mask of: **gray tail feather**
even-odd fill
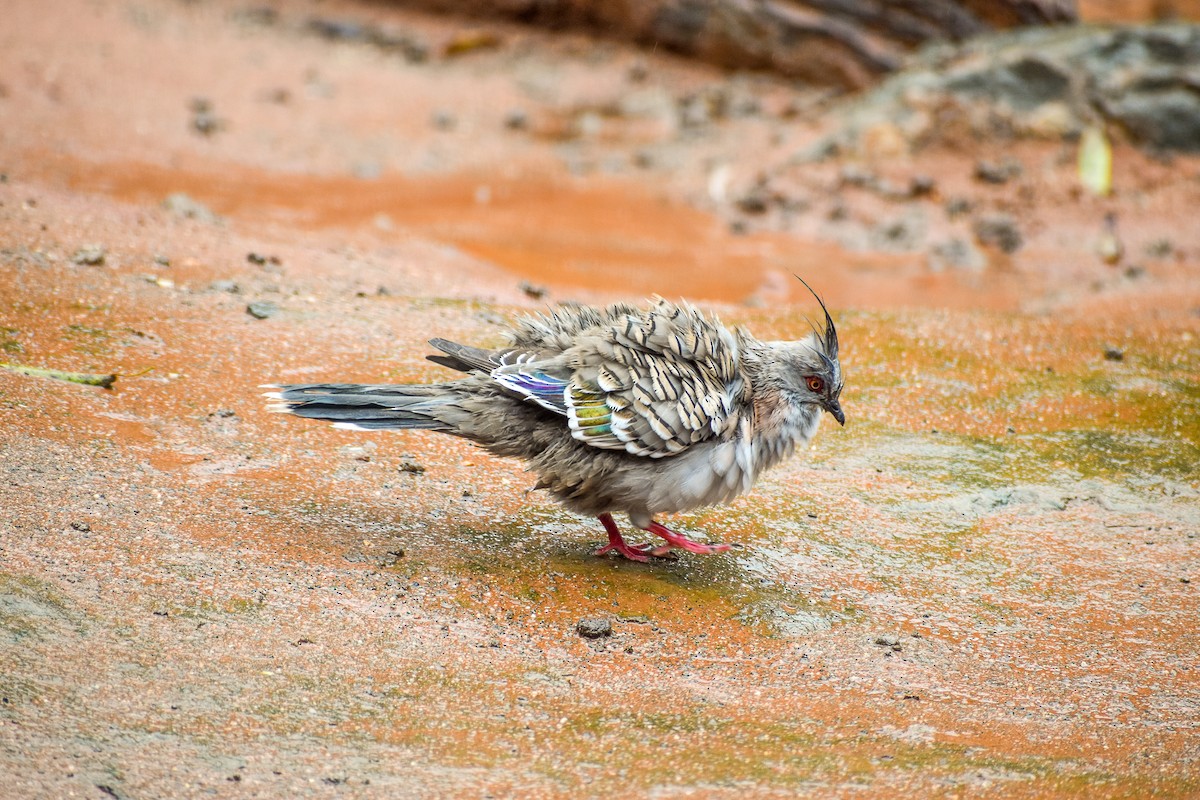
[[[427,360],[463,372],[479,371],[490,372],[500,363],[491,352],[482,349],[459,344],[442,338],[433,338],[428,343],[446,355],[434,355],[426,356]]]
[[[273,401],[268,410],[334,423],[338,427],[366,430],[401,429],[419,429],[451,431],[453,426],[435,417],[436,411],[454,402],[454,396],[437,386],[340,384],[264,385],[273,390],[264,394]]]

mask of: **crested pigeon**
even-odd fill
[[[425,429],[460,436],[497,455],[521,458],[538,477],[537,484],[571,511],[600,518],[609,538],[596,554],[612,552],[637,562],[665,554],[675,547],[698,554],[728,551],[729,544],[704,544],[663,526],[653,517],[728,501],[748,491],[760,474],[811,441],[824,410],[845,425],[840,399],[843,383],[836,328],[823,302],[818,298],[826,323],[798,341],[760,341],[741,328],[731,329],[687,303],[657,299],[645,309],[621,303],[602,308],[567,303],[548,313],[525,316],[511,328],[508,345],[491,351],[435,338],[429,343],[441,353],[426,358],[466,376],[433,385],[329,384],[268,385],[271,410],[334,423],[336,427],[363,430]],[[611,514],[624,511],[633,525],[666,540],[660,545],[626,543]]]

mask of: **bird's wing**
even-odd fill
[[[732,433],[746,386],[738,371],[738,345],[734,334],[690,306],[661,302],[646,311],[622,305],[601,311],[587,310],[595,316],[581,330],[547,331],[545,336],[525,339],[539,349],[520,353],[510,349],[505,355],[506,362],[492,370],[492,378],[503,387],[566,418],[572,437],[589,445],[654,458],[674,455],[697,443]],[[565,344],[563,348],[545,347],[548,341]],[[537,318],[553,327],[553,317]]]

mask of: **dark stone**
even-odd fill
[[[1023,237],[1013,218],[1005,214],[993,214],[979,218],[974,225],[974,234],[982,245],[998,247],[1004,253],[1011,254],[1020,248],[1023,243]]]
[[[612,625],[610,620],[606,618],[581,619],[576,626],[576,631],[580,637],[591,639],[597,639],[610,636],[612,635]]]
[[[1121,100],[1105,105],[1106,114],[1121,125],[1133,139],[1142,144],[1164,149],[1194,152],[1200,152],[1200,92],[1179,87],[1168,90],[1126,94]]]

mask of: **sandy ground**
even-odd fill
[[[860,163],[794,164],[789,156],[834,124],[819,93],[588,40],[395,12],[382,5],[94,0],[14,1],[0,36],[0,361],[120,376],[112,391],[0,371],[0,787],[3,797],[1074,797],[1200,797],[1200,232],[1200,159],[1156,160],[1118,144],[1113,197],[1095,199],[1076,188],[1073,144],[989,141]],[[430,381],[444,373],[422,359],[429,336],[496,343],[505,319],[556,300],[689,296],[766,338],[799,336],[816,310],[789,274],[800,273],[828,299],[842,332],[847,422],[735,503],[674,520],[684,530],[740,544],[731,554],[634,565],[590,556],[602,530],[547,503],[522,469],[435,434],[352,434],[265,413],[257,386],[274,380]],[[974,216],[1006,212],[1025,238],[1015,253],[971,244],[982,263],[946,267],[929,256],[938,241],[969,236]],[[763,172],[783,176],[793,195],[786,220],[740,201]],[[680,103],[715,90],[748,111],[681,123]],[[848,165],[895,184],[931,180],[933,191],[901,200],[845,180]],[[310,19],[373,24],[391,39],[330,41]],[[1008,156],[1023,163],[1021,178],[996,186],[972,178],[976,161]],[[577,622],[609,619],[611,637],[582,639]],[[1117,216],[1118,254],[1103,222]]]

